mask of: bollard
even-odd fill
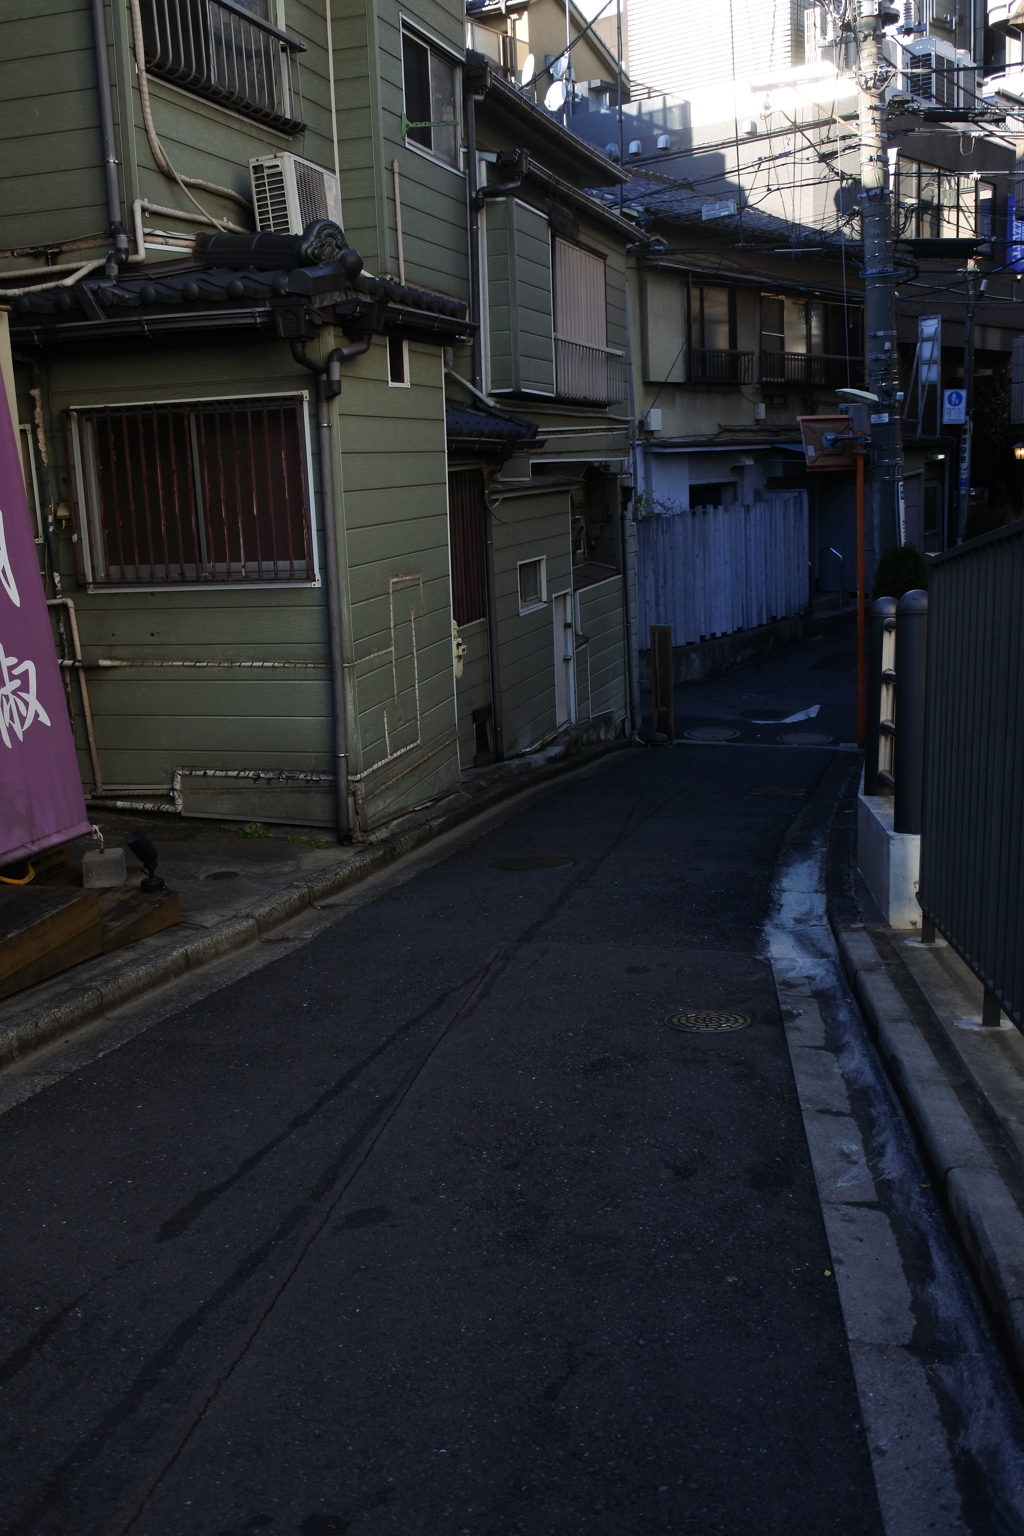
[[[650,625],[650,640],[652,711],[652,726],[654,731],[674,741],[674,694],[672,629],[670,625]]]
[[[923,788],[925,703],[928,595],[926,591],[918,589],[906,593],[898,602],[896,612],[896,685],[897,689],[894,770],[895,785],[894,830],[898,833],[920,834]]]
[[[883,659],[887,621],[894,621],[897,608],[897,601],[890,597],[876,599],[869,610],[867,629],[867,660],[864,795],[877,795],[885,788],[878,780],[881,746],[881,716]]]

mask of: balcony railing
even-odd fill
[[[691,349],[689,354],[688,383],[703,385],[744,385],[753,383],[753,353],[718,349]]]
[[[863,381],[863,364],[860,358],[837,355],[762,351],[760,355],[759,382],[763,385],[787,385],[835,388],[847,385],[860,386]]]
[[[305,50],[305,45],[235,0],[141,0],[146,69],[154,75],[291,134],[300,131],[304,125],[294,111],[295,92],[291,69],[294,55]]]
[[[556,390],[558,398],[597,404],[612,404],[625,400],[628,392],[625,358],[623,354],[612,349],[597,347],[555,336]]]

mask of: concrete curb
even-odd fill
[[[620,738],[591,748],[569,758],[560,758],[495,785],[464,805],[438,815],[367,848],[342,867],[275,893],[252,912],[225,920],[204,931],[173,929],[141,943],[147,947],[144,955],[132,949],[119,952],[125,962],[114,975],[94,982],[85,974],[76,993],[33,1010],[31,994],[25,994],[21,1007],[22,1017],[0,1026],[0,1068],[5,1067],[121,1006],[200,967],[258,943],[261,937],[312,907],[356,885],[428,843],[502,803],[591,764],[631,744]],[[54,980],[60,982],[76,976],[73,970]],[[17,1011],[20,999],[10,1000]]]
[[[830,909],[829,918],[844,965],[857,998],[874,1031],[882,1059],[913,1124],[981,1286],[1004,1329],[1018,1370],[1024,1371],[1024,1216],[960,1101],[943,1068],[922,1035],[888,973],[868,932],[841,926]]]

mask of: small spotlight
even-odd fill
[[[149,894],[165,889],[165,881],[154,873],[158,862],[158,855],[157,851],[144,832],[139,829],[128,834],[125,839],[125,845],[129,847],[146,869],[146,877],[141,881],[140,890]]]

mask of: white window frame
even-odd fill
[[[317,504],[313,472],[310,418],[310,396],[307,390],[263,391],[178,398],[119,401],[97,401],[68,406],[73,462],[69,469],[73,474],[80,527],[73,536],[76,542],[81,542],[81,556],[87,592],[108,594],[137,592],[186,593],[267,590],[320,588],[321,584],[316,508]],[[86,461],[83,451],[79,418],[82,413],[108,409],[121,409],[148,406],[198,405],[236,400],[278,399],[296,397],[302,402],[305,471],[309,490],[310,543],[314,578],[303,580],[256,580],[147,583],[106,583],[93,581],[91,540],[98,535],[90,526],[95,500],[86,495]]]
[[[462,97],[462,68],[465,62],[464,57],[413,19],[402,13],[399,19],[400,47],[400,60],[402,72],[402,113],[408,118],[405,90],[404,39],[406,34],[430,52],[436,53],[452,66],[454,82],[454,100],[456,148],[455,163],[412,140],[408,135],[401,135],[404,148],[461,177],[465,177],[462,135],[463,102]]]
[[[539,556],[517,562],[517,597],[519,605],[519,612],[521,616],[536,612],[548,605],[546,570],[546,556]],[[524,566],[540,566],[540,598],[524,604],[522,593],[522,571]]]
[[[388,383],[390,388],[411,388],[409,349],[408,340],[404,338],[386,337],[385,342],[387,355]],[[404,379],[400,380],[393,379],[391,375],[391,368],[390,345],[393,340],[398,342],[402,349]]]

